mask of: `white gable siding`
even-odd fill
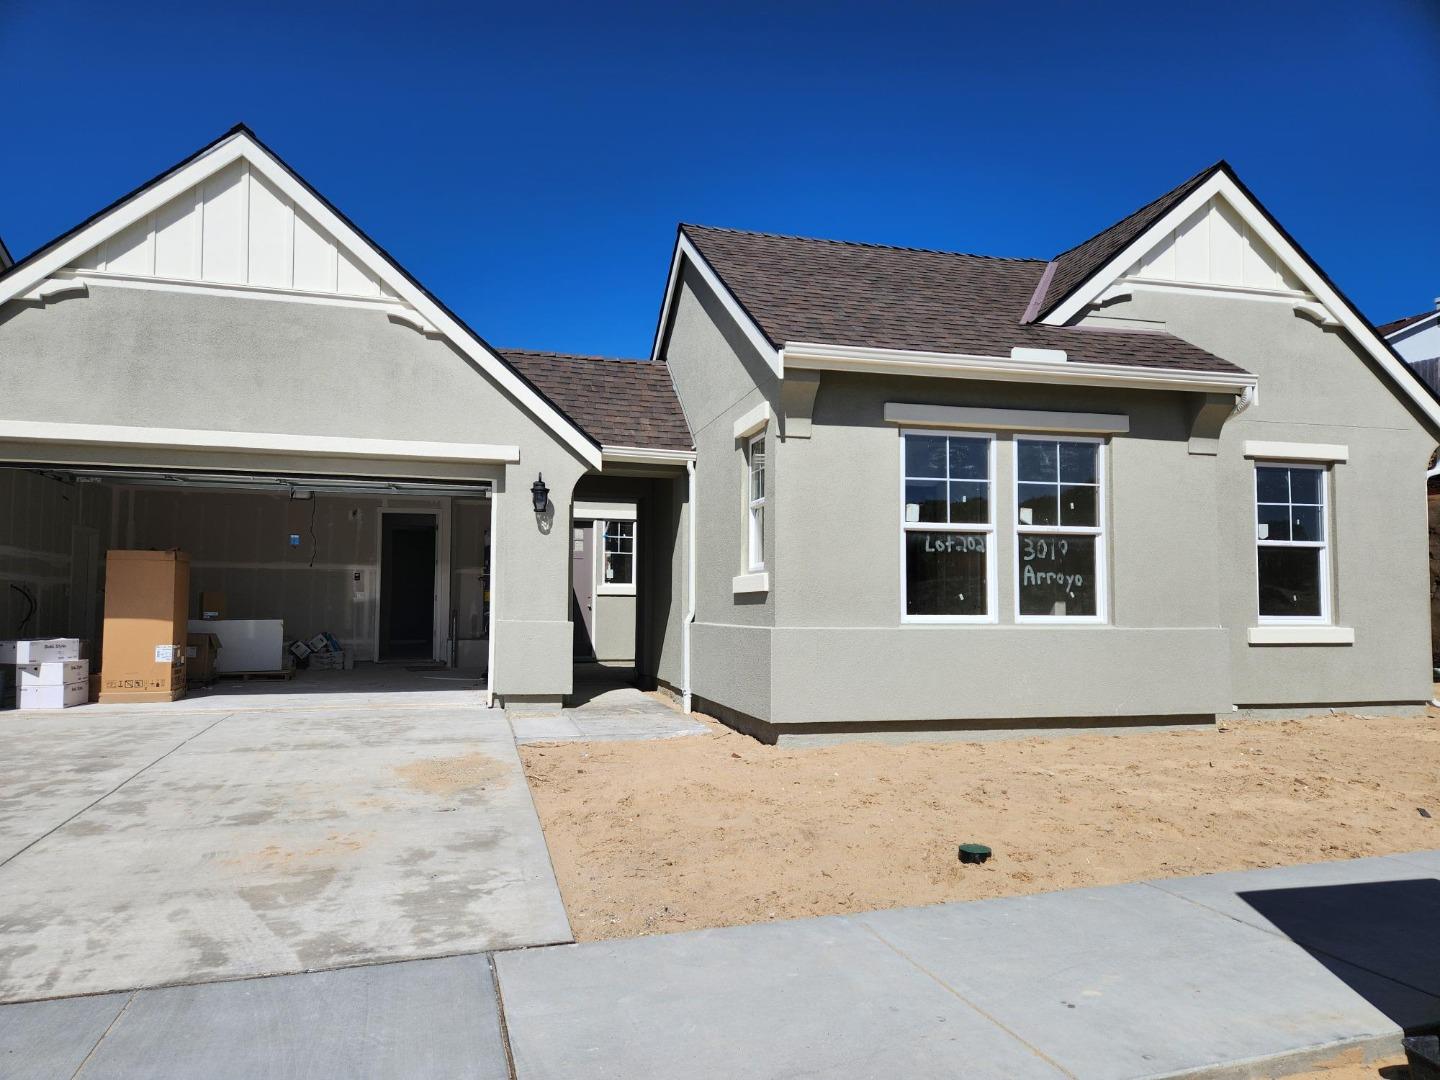
[[[244,285],[362,297],[395,297],[393,292],[381,284],[356,258],[243,159],[234,162],[82,256],[72,268],[122,275],[219,284]]]
[[[1211,199],[1170,232],[1148,253],[1130,267],[1125,276],[1136,279],[1302,292],[1302,286],[1276,255],[1250,228],[1226,201],[1218,197]]]

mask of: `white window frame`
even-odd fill
[[[1016,624],[1035,625],[1101,625],[1109,623],[1108,592],[1107,440],[1103,438],[1050,434],[1017,435],[1012,439],[1013,453],[1011,484],[1011,519],[1014,532],[1014,583],[1013,612]],[[1096,470],[1096,526],[1043,526],[1025,525],[1020,522],[1019,489],[1020,485],[1019,452],[1021,442],[1093,444],[1097,447]],[[1093,615],[1027,615],[1021,613],[1021,579],[1023,564],[1020,555],[1023,538],[1028,535],[1051,536],[1082,535],[1096,537],[1095,582],[1097,612]]]
[[[995,491],[996,487],[996,436],[993,432],[963,431],[948,429],[908,427],[900,429],[899,476],[899,543],[900,619],[903,624],[993,624],[998,623],[998,596],[996,572],[997,522]],[[936,437],[983,439],[987,441],[988,504],[989,520],[985,523],[967,523],[907,522],[905,518],[906,472],[906,440],[909,435]],[[908,577],[906,571],[906,540],[908,532],[951,532],[986,535],[986,613],[981,615],[909,614],[908,609]]]
[[[769,455],[765,442],[768,427],[763,427],[746,440],[744,458],[745,470],[746,524],[746,540],[745,565],[748,573],[758,573],[766,570],[764,542],[764,513],[770,488]],[[763,485],[763,493],[757,498],[754,492],[755,471],[753,463],[753,453],[757,443],[761,448],[764,457],[760,471]],[[760,518],[757,528],[757,510]]]
[[[595,526],[599,529],[596,547],[596,593],[606,595],[636,595],[636,578],[638,571],[638,524],[635,519],[596,519]],[[631,530],[629,551],[631,571],[630,581],[623,583],[612,583],[607,581],[604,574],[607,551],[605,543],[611,525],[628,525]]]
[[[1259,625],[1332,625],[1333,615],[1331,593],[1332,574],[1330,548],[1331,525],[1330,502],[1330,468],[1328,464],[1278,459],[1257,459],[1253,461],[1251,516],[1251,527],[1255,545],[1254,611]],[[1264,467],[1311,471],[1320,473],[1320,517],[1323,540],[1319,541],[1289,541],[1261,539],[1258,534],[1258,508],[1261,504],[1258,487],[1259,470]],[[1318,549],[1320,574],[1320,614],[1316,616],[1280,616],[1259,614],[1260,591],[1259,556],[1261,547],[1282,547]]]

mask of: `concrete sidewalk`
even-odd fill
[[[1373,1057],[1398,1051],[1401,1031],[1440,1027],[1440,851],[598,943],[524,950],[0,1007],[0,1077],[177,1080],[182,1077],[395,1078],[423,1077],[618,1078],[982,1077],[1027,1078],[1256,1077],[1282,1075],[1357,1049]]]

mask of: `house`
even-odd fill
[[[650,358],[609,360],[492,347],[249,131],[239,127],[0,274],[0,530],[0,584],[19,583],[40,599],[33,633],[95,637],[105,548],[178,547],[192,554],[192,588],[225,591],[234,618],[282,617],[293,636],[334,631],[364,660],[427,660],[484,672],[489,701],[511,708],[555,708],[574,688],[575,663],[592,659],[632,665],[635,677],[764,740],[820,740],[862,731],[904,738],[999,726],[1106,726],[1209,720],[1238,708],[1273,713],[1331,705],[1406,710],[1430,700],[1423,468],[1440,436],[1440,404],[1222,162],[1054,259],[1003,259],[682,225],[678,233]],[[0,595],[0,619],[15,622],[18,600]]]
[[[1420,377],[1431,389],[1440,392],[1440,300],[1436,300],[1436,308],[1384,324],[1376,328],[1395,351]]]

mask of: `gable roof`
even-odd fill
[[[882,349],[1007,356],[1015,347],[1066,351],[1067,362],[1245,375],[1244,369],[1166,332],[1087,327],[1057,327],[1021,323],[1028,305],[1047,270],[1044,260],[1012,259],[769,234],[684,224],[680,228],[776,350],[793,341]]]
[[[1104,230],[1054,258],[1043,289],[1026,321],[1034,321],[1044,317],[1109,260],[1140,236],[1216,172],[1226,166],[1223,161],[1210,166]]]
[[[0,272],[0,305],[22,294],[101,243],[232,162],[242,158],[326,230],[387,287],[418,312],[591,467],[601,467],[600,444],[385,251],[241,123],[223,135]]]
[[[1440,317],[1440,311],[1432,309],[1421,313],[1392,321],[1376,327],[1377,332],[1382,335],[1388,337],[1413,325],[1430,318]]]
[[[500,354],[574,418],[594,440],[605,447],[639,447],[682,451],[692,449],[693,441],[666,364],[646,360],[616,359],[528,350],[503,349]]]

